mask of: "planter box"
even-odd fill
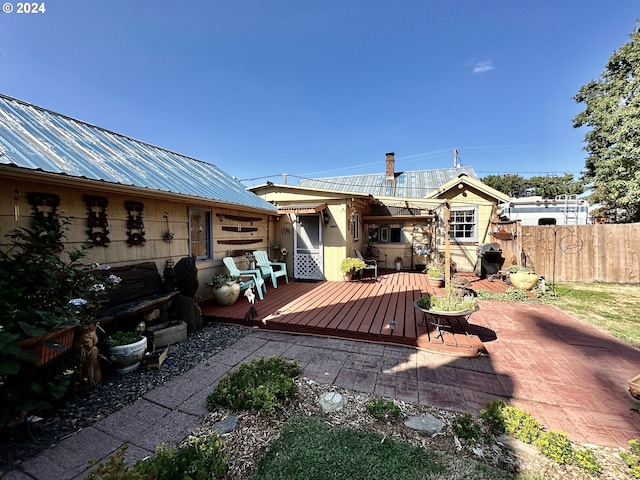
[[[628,381],[630,394],[635,398],[640,400],[640,375],[639,375]]]
[[[149,327],[145,330],[149,338],[152,341],[155,348],[163,347],[183,341],[187,339],[187,326],[186,322],[181,322],[177,324],[165,323]]]
[[[20,341],[19,344],[22,349],[31,351],[34,356],[33,361],[36,366],[40,366],[45,364],[52,360],[56,357],[69,350],[73,345],[75,330],[75,326],[69,326],[51,332],[42,336]]]

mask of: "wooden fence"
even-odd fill
[[[619,283],[640,283],[640,224],[612,224],[569,226],[552,225],[548,226],[521,226],[514,224],[500,227],[500,233],[496,233],[491,241],[501,244],[506,266],[519,261],[535,268],[535,272],[546,277],[548,281],[604,282]]]

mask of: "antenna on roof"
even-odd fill
[[[461,165],[458,155],[459,155],[459,152],[455,147],[453,151],[454,157],[454,168],[458,168],[462,166]]]

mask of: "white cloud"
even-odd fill
[[[492,61],[488,60],[489,61],[482,61],[475,64],[473,68],[473,73],[482,73],[490,71],[494,69],[496,69],[495,68]]]

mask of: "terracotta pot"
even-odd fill
[[[24,350],[29,350],[34,354],[33,361],[36,366],[41,366],[70,349],[73,345],[75,333],[75,326],[68,326],[53,331],[44,335],[24,340],[19,342],[20,347]]]
[[[522,271],[510,274],[509,278],[513,287],[520,289],[528,291],[534,288],[538,281],[538,275],[529,272]]]
[[[444,277],[428,277],[429,284],[433,287],[436,288],[442,288],[444,285],[445,280]]]
[[[223,306],[230,305],[234,304],[237,300],[240,294],[240,285],[235,282],[229,282],[221,287],[213,290],[213,295],[215,299],[218,304]]]

